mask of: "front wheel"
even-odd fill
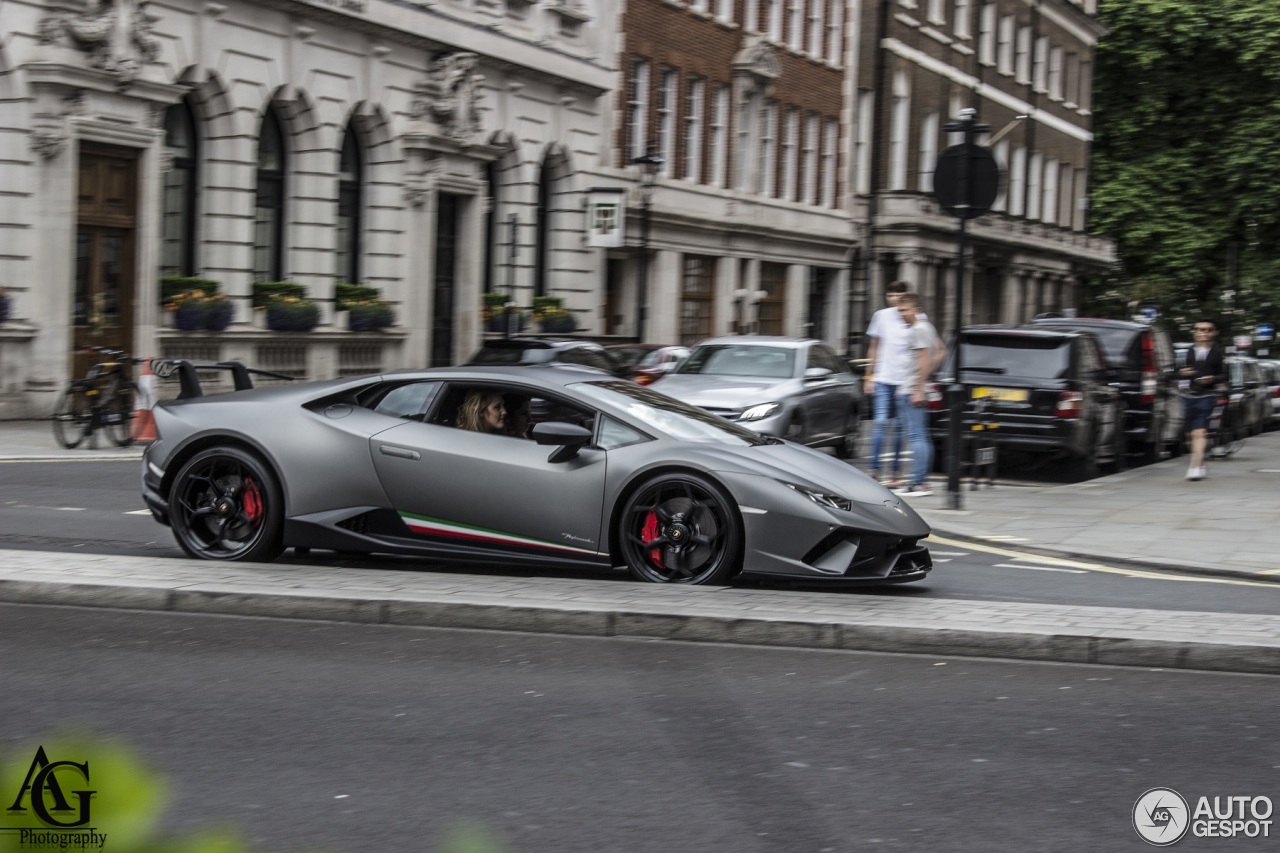
[[[54,437],[65,448],[72,449],[78,446],[89,433],[93,415],[89,399],[85,394],[83,388],[77,385],[67,389],[54,410],[52,422]]]
[[[179,545],[190,556],[201,559],[235,561],[272,561],[281,553],[284,509],[281,489],[273,474],[257,456],[235,447],[215,447],[199,452],[183,466],[174,480],[169,497],[171,525]]]
[[[694,585],[723,583],[740,570],[742,562],[743,538],[742,523],[735,506],[718,485],[700,475],[683,473],[661,475],[646,482],[628,498],[619,517],[617,534],[624,562],[634,578],[645,582]]]
[[[99,415],[101,424],[111,441],[116,445],[122,447],[130,445],[133,440],[131,433],[131,423],[134,399],[131,386],[121,385],[112,391],[108,402]]]

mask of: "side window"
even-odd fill
[[[831,370],[836,374],[852,374],[852,369],[848,363],[836,356],[834,352],[828,347],[824,345],[815,347],[821,360],[821,365]]]
[[[817,367],[829,367],[822,359],[818,346],[810,346],[807,354],[806,369]]]
[[[430,381],[400,386],[387,393],[374,408],[375,412],[393,417],[421,420],[425,411],[440,389],[440,382]]]
[[[1092,339],[1088,338],[1081,338],[1079,341],[1080,345],[1081,359],[1080,363],[1081,371],[1081,378],[1094,378],[1100,365],[1100,361],[1095,350],[1095,345]]]
[[[648,441],[648,437],[634,429],[611,418],[602,416],[602,422],[599,434],[598,446],[604,450],[609,450]]]

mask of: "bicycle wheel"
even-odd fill
[[[78,446],[91,431],[93,414],[90,400],[84,393],[83,386],[74,384],[65,391],[54,411],[53,418],[53,430],[55,439],[68,450]]]
[[[132,384],[118,384],[109,389],[107,400],[100,413],[99,423],[114,444],[121,447],[127,446],[132,443],[131,424],[134,411],[134,396]]]

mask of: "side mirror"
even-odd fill
[[[581,448],[590,443],[593,437],[593,431],[579,425],[561,422],[543,422],[534,425],[531,431],[531,437],[537,444],[557,447],[548,458],[548,462],[553,464],[567,461],[576,457]]]
[[[822,367],[810,367],[805,370],[804,379],[806,383],[823,381],[832,376],[832,370]]]

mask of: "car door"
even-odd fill
[[[393,506],[414,533],[437,542],[447,542],[464,549],[493,550],[571,560],[598,562],[607,454],[599,449],[583,448],[575,458],[555,464],[547,460],[554,449],[528,439],[467,431],[446,424],[409,422],[380,433],[370,440],[375,469]]]
[[[820,368],[830,371],[830,375],[821,380],[811,381],[803,379],[803,395],[810,440],[824,440],[843,432],[843,410],[839,407],[843,398],[839,374],[833,370],[830,362],[825,359],[820,345],[815,344],[808,347],[804,364],[805,371],[811,368]]]
[[[1080,354],[1078,364],[1081,391],[1086,397],[1086,410],[1090,412],[1095,424],[1094,431],[1086,431],[1086,435],[1092,435],[1096,448],[1109,448],[1114,446],[1115,430],[1121,429],[1122,408],[1116,403],[1121,399],[1119,391],[1108,382],[1104,359],[1095,338],[1090,334],[1085,334],[1076,339]]]

